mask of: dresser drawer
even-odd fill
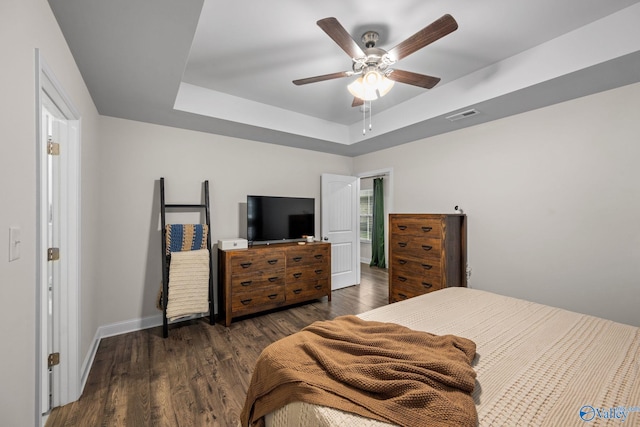
[[[231,289],[232,293],[241,292],[246,292],[265,287],[271,287],[285,284],[285,271],[283,267],[272,271],[261,271],[255,274],[249,273],[233,275],[231,278]]]
[[[228,267],[233,274],[241,274],[247,272],[255,272],[264,270],[283,269],[285,266],[285,259],[284,252],[280,251],[250,251],[242,252],[238,251],[231,256],[230,263]]]
[[[324,265],[313,265],[309,266],[301,265],[287,268],[286,272],[286,276],[285,283],[287,284],[299,282],[303,282],[309,280],[326,279],[329,275],[329,269]]]
[[[414,257],[420,259],[425,258],[440,258],[442,253],[442,240],[437,238],[430,238],[408,235],[395,238],[391,240],[390,247],[394,255]]]
[[[397,274],[394,271],[393,276],[390,280],[393,287],[404,289],[405,291],[417,294],[421,294],[435,290],[441,289],[444,287],[442,277],[424,275],[408,274],[401,272]]]
[[[330,292],[328,278],[322,278],[324,279],[312,280],[304,282],[289,283],[285,286],[286,290],[286,298],[287,302],[306,301],[317,298],[320,298],[326,295]]]
[[[413,277],[428,280],[441,280],[443,270],[441,262],[439,258],[417,260],[394,255],[391,261],[390,279],[395,279],[400,276],[405,277]]]
[[[323,264],[328,258],[329,251],[326,245],[319,246],[313,245],[300,245],[300,249],[288,249],[286,256],[286,264],[288,269],[294,268],[300,265],[319,264]]]
[[[418,293],[411,291],[402,288],[394,287],[390,293],[389,298],[390,303],[396,302],[404,300],[418,296],[423,294],[426,292]]]
[[[433,238],[441,238],[443,232],[442,219],[433,218],[401,217],[403,216],[393,215],[390,220],[390,233],[395,236],[419,236]]]
[[[238,292],[233,294],[231,300],[231,307],[234,313],[249,312],[255,311],[255,308],[266,306],[276,306],[285,302],[285,286],[283,285],[266,288],[262,288],[244,292]]]
[[[402,282],[400,283],[394,283],[390,292],[390,301],[393,302],[413,297],[441,289],[444,287],[437,285],[438,286],[431,285],[428,287],[416,282]]]

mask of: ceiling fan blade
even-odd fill
[[[421,87],[423,88],[430,89],[434,87],[441,79],[437,77],[430,76],[411,72],[407,71],[394,69],[391,73],[387,75],[387,78],[394,81]]]
[[[355,97],[354,98],[351,106],[353,107],[357,107],[363,105],[364,103],[364,101],[362,99]]]
[[[317,21],[317,25],[330,37],[352,58],[361,58],[365,56],[365,54],[356,42],[340,23],[333,17],[329,17]]]
[[[301,85],[318,82],[328,80],[351,76],[354,73],[350,71],[346,71],[344,72],[339,72],[318,76],[313,77],[293,80],[294,85]]]
[[[450,14],[446,14],[388,51],[389,56],[396,61],[401,59],[432,43],[457,29],[458,25],[454,18]]]

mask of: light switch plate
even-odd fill
[[[21,229],[18,227],[10,227],[9,232],[9,261],[14,261],[20,258],[21,240]]]

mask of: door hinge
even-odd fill
[[[54,261],[59,260],[59,248],[48,248],[47,253],[47,260],[50,261]]]
[[[50,368],[59,364],[60,362],[60,353],[58,352],[54,353],[52,353],[48,355],[48,367]]]
[[[60,150],[59,143],[55,143],[50,138],[47,143],[47,153],[50,155],[58,155],[60,154]]]

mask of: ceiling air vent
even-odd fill
[[[475,109],[470,109],[465,111],[454,114],[446,117],[449,121],[455,121],[463,119],[479,114],[479,111]]]

